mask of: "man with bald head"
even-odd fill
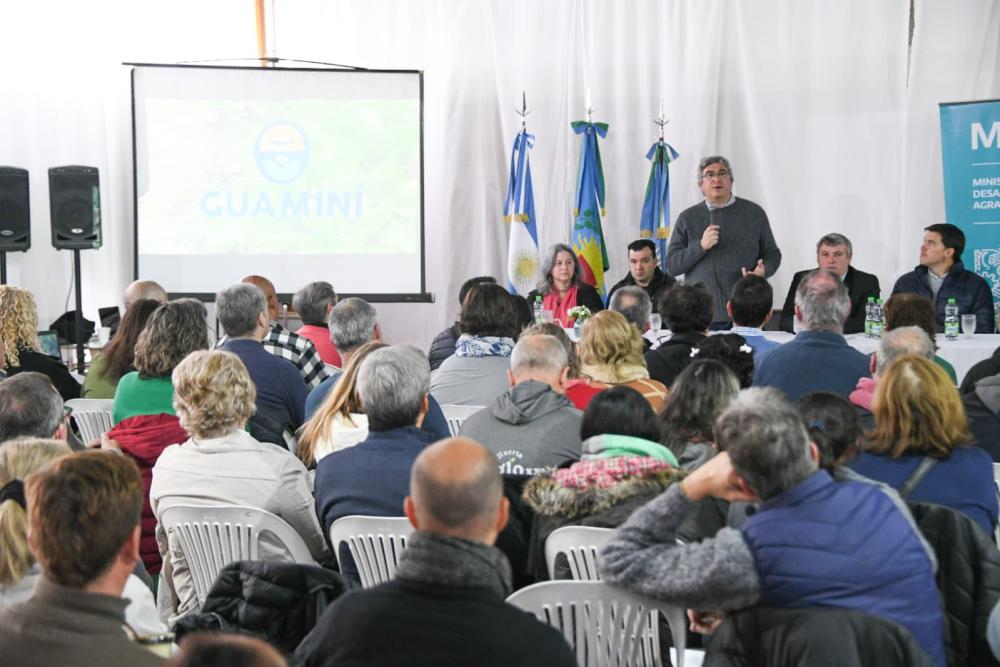
[[[154,281],[150,280],[136,280],[126,287],[123,296],[123,300],[126,310],[134,303],[141,299],[151,299],[163,303],[168,302],[168,294],[164,288]]]
[[[481,442],[496,455],[500,472],[505,475],[532,475],[580,458],[582,446],[580,436],[581,412],[565,397],[565,387],[568,377],[568,359],[566,350],[556,337],[546,335],[530,335],[519,338],[511,356],[511,367],[508,373],[510,388],[496,399],[493,404],[467,418],[461,427],[460,434]]]
[[[503,601],[511,592],[511,568],[504,554],[492,545],[508,520],[508,505],[493,455],[481,445],[466,438],[450,438],[426,447],[415,460],[410,474],[410,494],[404,499],[403,510],[415,529],[400,560],[394,579],[371,589],[350,592],[328,607],[298,648],[295,656],[307,667],[350,664],[354,666],[472,664],[502,667],[510,665],[576,665],[574,654],[558,632]]]
[[[298,370],[309,390],[317,388],[327,376],[325,366],[314,345],[311,341],[284,328],[278,321],[280,306],[275,288],[272,282],[263,276],[252,275],[244,277],[240,282],[254,285],[262,291],[266,299],[269,324],[269,331],[261,342],[268,352],[291,362]],[[224,339],[219,341],[219,345],[225,343]]]

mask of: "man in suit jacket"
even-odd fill
[[[853,253],[852,243],[848,238],[838,233],[831,233],[822,237],[817,244],[817,268],[830,270],[841,278],[849,293],[851,308],[848,318],[844,324],[843,334],[863,332],[865,321],[865,306],[870,295],[880,299],[880,286],[876,276],[856,269],[850,265]],[[795,272],[782,311],[780,326],[785,332],[793,332],[795,294],[799,284],[805,275],[812,270]]]

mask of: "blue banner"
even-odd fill
[[[966,246],[962,258],[966,266],[984,277],[990,285],[995,303],[1000,302],[1000,100],[940,104],[943,170],[947,221],[961,228],[966,237]]]

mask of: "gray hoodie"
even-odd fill
[[[467,418],[460,429],[460,435],[474,439],[496,454],[501,474],[509,475],[533,475],[566,462],[580,459],[582,445],[580,436],[581,414],[564,395],[554,392],[549,385],[533,380],[527,380],[516,385],[499,396],[493,404]]]

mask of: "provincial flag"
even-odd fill
[[[670,230],[670,204],[668,163],[676,159],[680,155],[673,147],[661,140],[650,148],[645,157],[653,162],[645,191],[640,223],[640,237],[653,239],[656,245],[659,265],[661,270],[666,271],[666,251]]]
[[[584,135],[578,173],[571,244],[580,262],[583,281],[595,287],[601,295],[605,295],[604,273],[610,268],[601,223],[601,216],[605,215],[605,184],[598,144],[598,137],[605,137],[609,127],[607,123],[594,123],[587,121],[578,121],[570,123],[574,133]]]
[[[536,285],[539,279],[540,263],[529,154],[534,142],[534,136],[522,129],[515,138],[512,149],[508,189],[503,209],[504,222],[510,224],[508,252],[508,288],[511,293],[526,296]]]

